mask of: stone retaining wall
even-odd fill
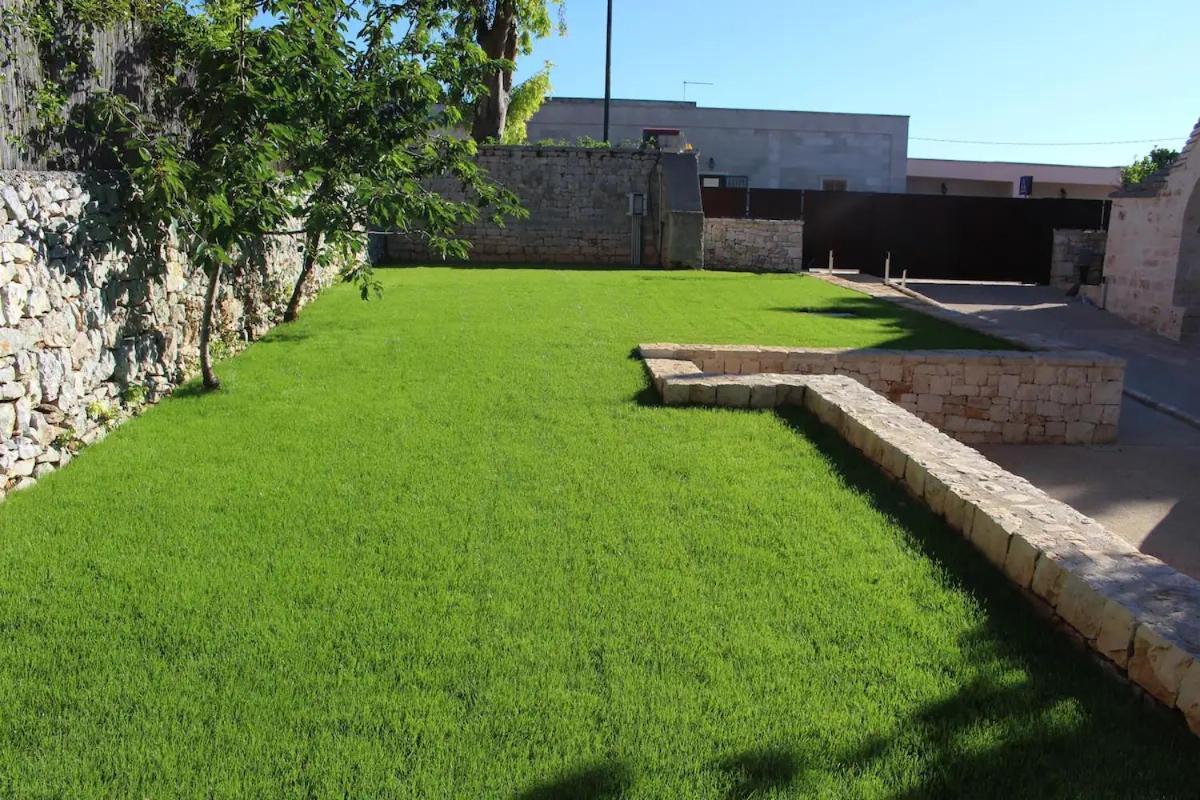
[[[798,220],[743,219],[734,218],[705,218],[704,223],[704,265],[705,269],[763,272],[797,272],[803,270],[803,222]]]
[[[175,251],[149,257],[118,237],[119,194],[99,176],[80,173],[0,172],[0,494],[25,485],[69,460],[74,449],[95,439],[146,401],[155,401],[191,374],[198,362],[198,335],[206,279],[189,268],[186,257]],[[268,331],[280,318],[301,265],[301,237],[271,237],[252,258],[265,262],[266,271],[239,268],[221,290],[215,352],[228,352]],[[333,280],[335,268],[320,273],[313,290]]]
[[[477,164],[496,180],[514,192],[529,212],[528,219],[508,221],[502,228],[485,219],[460,229],[460,234],[472,243],[469,260],[478,263],[578,263],[600,265],[630,265],[632,249],[628,194],[642,193],[646,202],[642,236],[642,264],[657,265],[660,261],[658,243],[660,215],[657,170],[661,155],[656,151],[563,147],[481,146]],[[441,261],[417,234],[389,234],[377,236],[372,248],[377,261],[430,263]],[[443,182],[434,187],[447,196],[463,196],[452,184]]]
[[[644,344],[645,356],[694,362],[706,373],[747,374],[765,372],[787,374],[837,374],[849,376],[951,435],[966,443],[1100,443],[1116,441],[1123,387],[1124,361],[1107,355],[1087,351],[1045,352],[944,350],[926,351],[819,349],[714,345]]]
[[[1050,285],[1067,290],[1080,282],[1081,267],[1089,267],[1084,276],[1084,283],[1091,285],[1098,285],[1102,274],[1107,232],[1100,230],[1054,229],[1053,234],[1053,242],[1050,277]]]
[[[1137,549],[1099,524],[1050,496],[845,375],[705,375],[693,361],[657,358],[652,345],[642,352],[653,383],[667,404],[695,403],[745,408],[771,408],[786,405],[802,405],[939,515],[1029,596],[1060,621],[1108,665],[1161,704],[1182,714],[1190,728],[1200,736],[1200,583]]]

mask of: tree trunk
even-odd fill
[[[477,101],[472,128],[472,138],[479,142],[491,139],[499,141],[504,132],[512,86],[512,70],[498,69],[486,79],[487,94]],[[488,58],[515,61],[517,46],[517,13],[505,4],[498,4],[493,23],[490,28],[483,24],[477,26],[476,39]]]
[[[321,242],[321,235],[319,231],[309,231],[306,235],[304,255],[302,267],[283,317],[284,322],[294,322],[298,317],[305,288],[314,273],[317,257]]]
[[[220,382],[212,368],[210,352],[210,342],[217,295],[219,287],[222,263],[218,261],[214,266],[210,276],[206,294],[200,333],[200,363],[204,389],[213,390],[220,387]]]

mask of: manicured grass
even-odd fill
[[[300,320],[219,367],[227,387],[213,396],[184,390],[0,509],[0,797],[29,797],[646,797],[1195,797],[1200,781],[1200,746],[1177,724],[1143,707],[1027,609],[983,561],[819,425],[801,415],[656,406],[630,348],[644,340],[837,346],[987,346],[985,339],[804,278],[691,273],[415,269],[384,272],[385,299],[365,305],[345,286],[326,293]],[[852,319],[796,312],[812,306],[857,311]]]

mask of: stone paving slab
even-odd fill
[[[1162,704],[1179,711],[1193,731],[1200,736],[1200,583],[1137,549],[1096,522],[986,459],[983,455],[847,376],[763,373],[743,375],[705,373],[693,360],[664,358],[663,346],[648,345],[642,350],[652,381],[667,404],[700,404],[744,408],[804,407],[936,512],[1018,586],[1042,604],[1113,668]]]

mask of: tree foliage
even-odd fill
[[[304,263],[287,315],[294,318],[304,286],[318,266],[341,254],[350,266],[343,275],[358,284],[364,298],[379,290],[365,255],[366,231],[376,226],[423,235],[442,255],[465,256],[467,245],[454,232],[486,211],[496,220],[522,213],[514,197],[477,169],[474,142],[443,133],[461,125],[464,98],[479,95],[498,67],[470,37],[457,35],[461,5],[450,0],[212,0],[161,0],[129,11],[146,37],[155,40],[154,91],[160,101],[150,108],[121,94],[100,92],[93,103],[104,138],[128,177],[130,234],[157,248],[174,241],[208,277],[205,311],[201,327],[201,368],[206,387],[219,386],[208,352],[222,273],[255,267],[247,259],[266,235],[304,233]],[[454,192],[443,194],[431,188],[433,180],[449,178]]]
[[[552,90],[550,79],[551,64],[547,62],[543,68],[516,86],[511,93],[504,129],[501,142],[505,144],[525,144],[528,139],[527,124],[541,106]]]
[[[1148,155],[1134,161],[1131,165],[1122,168],[1121,173],[1122,186],[1128,188],[1141,183],[1155,173],[1171,164],[1179,157],[1179,151],[1161,147],[1152,149]]]

